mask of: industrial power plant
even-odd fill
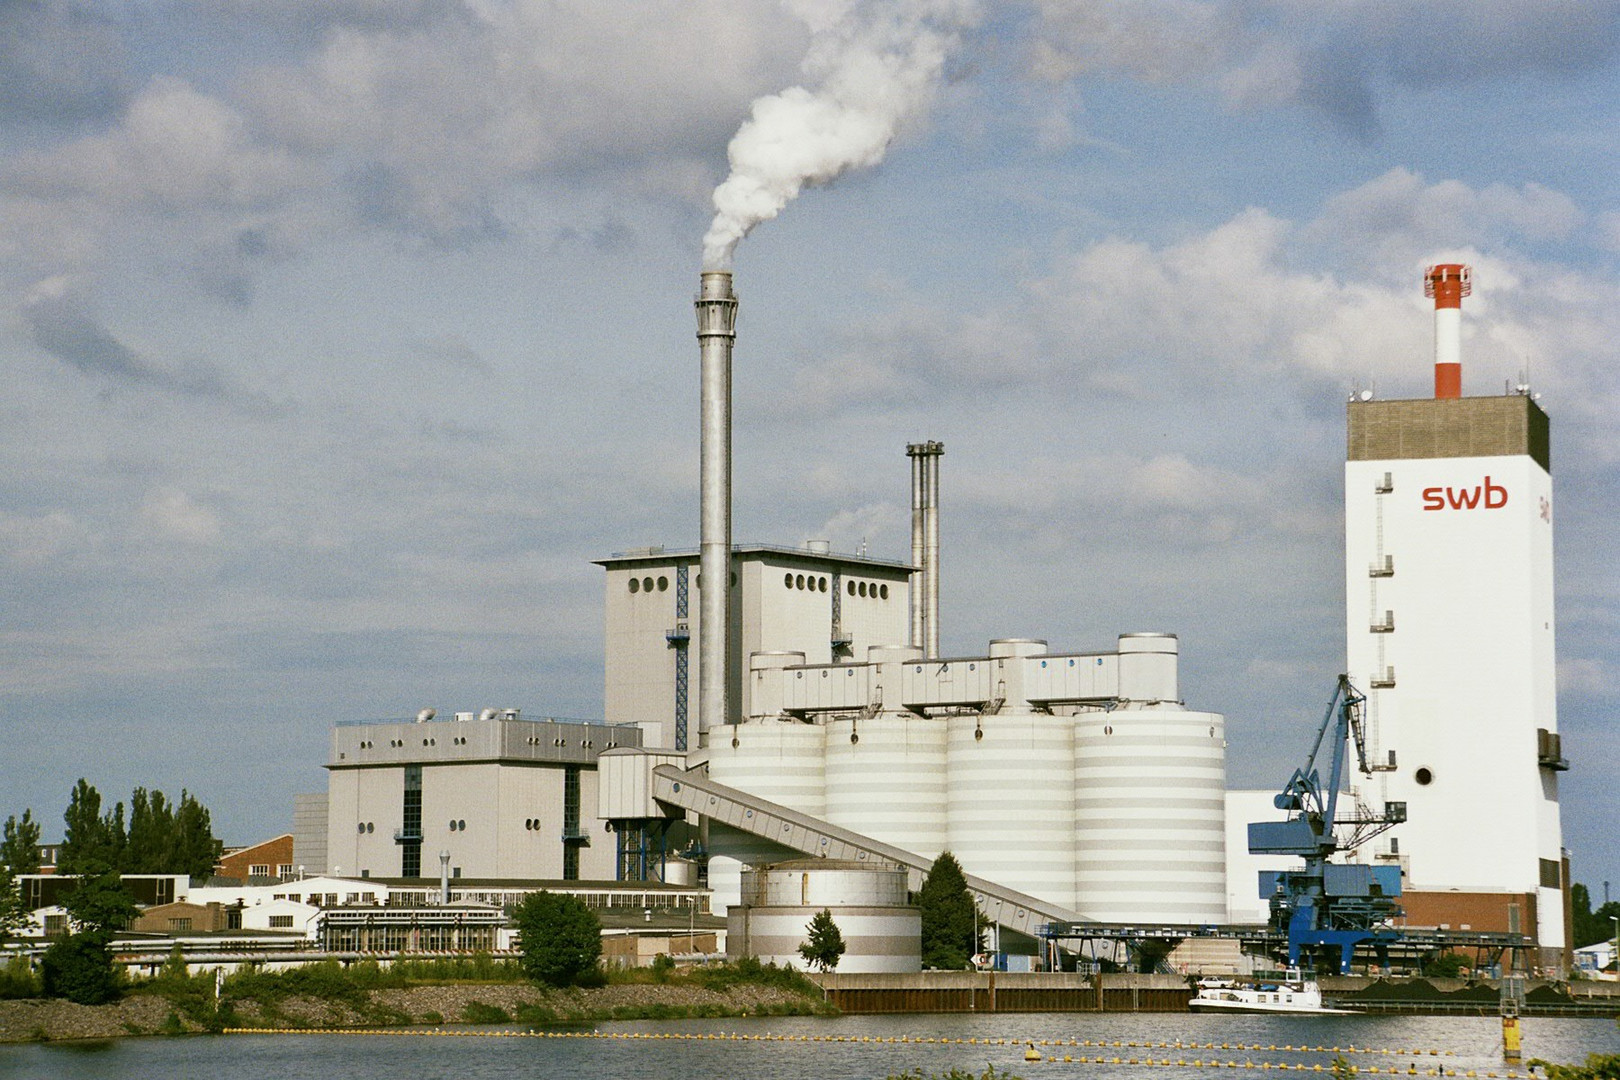
[[[825,907],[847,928],[845,971],[916,971],[915,915],[906,898],[943,851],[958,859],[1005,962],[1058,967],[1128,929],[1289,947],[1341,946],[1343,967],[1362,945],[1383,952],[1400,935],[1512,934],[1531,944],[1523,963],[1556,970],[1567,956],[1568,869],[1561,846],[1552,599],[1552,503],[1548,420],[1526,384],[1496,396],[1463,396],[1459,320],[1470,268],[1444,263],[1424,276],[1435,305],[1434,397],[1400,401],[1356,393],[1346,412],[1346,673],[1304,769],[1263,792],[1227,788],[1227,719],[1180,681],[1175,627],[1121,627],[1116,638],[1079,649],[1021,637],[991,640],[977,656],[940,656],[943,443],[910,443],[911,549],[905,561],[833,552],[828,541],[734,545],[731,528],[731,369],[739,303],[729,270],[704,270],[695,302],[701,363],[700,539],[697,548],[646,547],[605,556],[604,722],[558,721],[498,708],[333,729],[327,796],[306,802],[300,862],[382,878],[422,876],[422,848],[443,848],[456,877],[708,883],[732,953],[791,961],[794,929]],[[1298,757],[1306,762],[1310,732],[1301,725]]]

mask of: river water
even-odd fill
[[[602,1080],[878,1080],[915,1069],[931,1076],[955,1068],[979,1074],[988,1066],[1032,1080],[1162,1080],[1264,1072],[1263,1066],[1328,1066],[1336,1048],[1364,1074],[1429,1077],[1442,1074],[1526,1075],[1525,1067],[1503,1064],[1500,1020],[1468,1017],[1289,1017],[1063,1013],[1059,1014],[966,1014],[618,1022],[546,1029],[454,1026],[432,1031],[326,1034],[233,1034],[176,1038],[146,1037],[85,1043],[0,1046],[0,1078],[88,1080],[193,1080],[469,1080],[473,1078],[579,1077]],[[1620,1053],[1620,1032],[1612,1019],[1523,1019],[1524,1059],[1582,1062],[1589,1052]],[[1044,1056],[1041,1062],[1024,1061],[1029,1043]]]

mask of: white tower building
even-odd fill
[[[1375,780],[1383,789],[1369,801],[1405,801],[1409,819],[1362,856],[1403,866],[1408,925],[1525,932],[1541,945],[1541,964],[1555,966],[1566,945],[1566,867],[1562,856],[1557,773],[1565,768],[1556,731],[1552,509],[1548,419],[1526,390],[1499,397],[1463,397],[1457,337],[1461,298],[1468,290],[1468,268],[1450,264],[1429,269],[1428,292],[1437,299],[1435,399],[1349,402],[1345,499],[1348,671],[1368,697],[1368,718],[1378,759],[1394,755],[1395,768]]]
[[[749,656],[762,651],[790,651],[802,662],[834,663],[865,654],[868,646],[906,639],[911,567],[903,563],[832,552],[826,541],[809,541],[803,549],[750,544],[733,547],[727,605],[731,621],[722,671],[728,676],[726,723],[737,723],[750,712]],[[605,570],[605,714],[615,723],[636,723],[646,734],[645,746],[688,752],[700,749],[697,709],[703,674],[695,660],[704,638],[700,552],[653,547],[622,553],[597,561]]]

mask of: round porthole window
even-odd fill
[[[1420,767],[1415,771],[1414,778],[1417,783],[1422,786],[1426,786],[1432,783],[1433,779],[1433,772],[1427,767]]]
[[[633,594],[640,591],[640,580],[636,578],[631,578],[628,585],[629,591]]]

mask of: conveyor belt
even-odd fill
[[[652,796],[666,806],[692,812],[807,855],[850,861],[883,860],[908,869],[908,889],[919,890],[933,860],[881,842],[671,765],[660,765],[652,771]],[[967,884],[985,915],[1007,929],[1036,937],[1047,924],[1086,922],[1076,912],[968,874]]]

